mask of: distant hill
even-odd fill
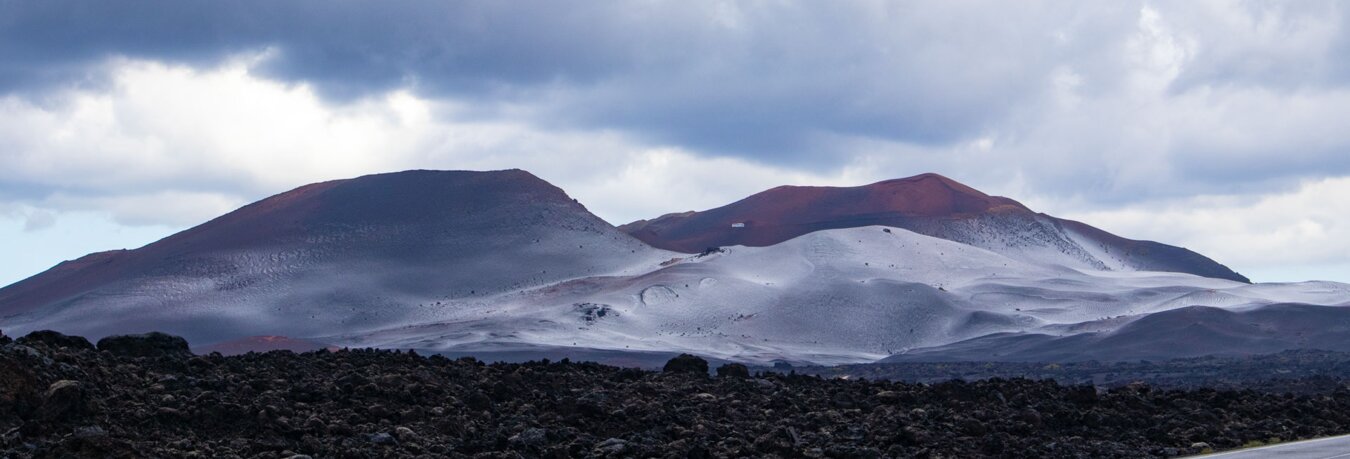
[[[739,245],[768,246],[819,230],[878,225],[897,227],[923,234],[979,247],[1021,259],[1098,270],[1155,271],[1178,272],[1245,282],[1250,280],[1204,256],[1185,249],[1154,242],[1125,239],[1079,222],[1036,213],[1012,199],[989,195],[945,177],[932,173],[852,187],[780,186],[708,211],[676,213],[623,225],[618,228],[658,248],[695,254],[711,247]]]
[[[260,335],[310,336],[385,326],[415,320],[439,302],[474,299],[578,277],[619,272],[640,260],[662,258],[666,255],[618,231],[551,184],[521,170],[483,172],[418,170],[317,183],[272,196],[139,249],[97,253],[61,265],[0,290],[0,316],[6,329],[57,328],[93,337],[154,329],[182,335],[201,343]]]

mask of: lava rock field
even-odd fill
[[[479,361],[392,351],[350,350],[298,354],[286,351],[236,356],[190,355],[181,339],[155,333],[100,341],[97,347],[82,339],[49,333],[13,341],[0,337],[0,457],[186,457],[341,458],[402,457],[833,457],[1164,457],[1350,432],[1350,385],[1317,394],[1284,394],[1245,390],[1161,390],[1137,383],[1108,390],[1044,381],[996,378],[974,382],[952,381],[929,384],[760,373],[727,367],[716,378],[699,362],[683,356],[662,373],[567,361],[485,365]]]

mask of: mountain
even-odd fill
[[[1210,259],[1192,251],[1155,242],[1128,240],[1082,223],[1037,213],[1009,198],[991,196],[938,174],[926,174],[854,187],[779,186],[725,206],[700,212],[685,212],[629,223],[618,228],[655,247],[686,253],[699,253],[708,248],[738,245],[769,246],[815,231],[873,225],[890,226],[978,247],[1032,262],[1050,262],[1083,269],[1099,270],[1179,272],[1249,283],[1247,278]]]
[[[139,249],[97,253],[58,266],[0,290],[0,323],[10,332],[50,327],[96,338],[108,334],[155,329],[182,335],[199,344],[262,335],[308,336],[406,323],[449,301],[473,302],[504,292],[585,276],[613,274],[670,257],[614,229],[553,185],[521,170],[486,172],[407,171],[312,184],[265,199]]]
[[[566,349],[622,350],[634,353],[687,352],[729,360],[831,364],[864,362],[1000,333],[1040,334],[1054,337],[1115,330],[1159,312],[1195,305],[1231,309],[1294,302],[1333,305],[1350,303],[1350,286],[1332,283],[1251,284],[1179,273],[1087,271],[1055,264],[1027,262],[981,248],[889,227],[872,226],[818,231],[766,247],[731,246],[720,251],[677,257],[639,275],[583,278],[503,295],[490,304],[449,307],[439,320],[375,332],[319,337],[318,341],[357,346],[412,348],[461,354],[560,357]]]
[[[399,348],[512,360],[571,357],[641,365],[663,362],[671,353],[690,352],[721,360],[834,364],[894,359],[961,359],[976,356],[1004,359],[1157,358],[1206,352],[1247,353],[1298,346],[1323,347],[1342,342],[1350,286],[1336,283],[1249,284],[1238,276],[1208,276],[1157,268],[1163,261],[1192,260],[1130,241],[1030,211],[1010,199],[989,196],[934,175],[853,188],[778,188],[725,208],[683,217],[691,222],[719,218],[746,225],[728,241],[688,232],[691,247],[716,244],[721,249],[684,253],[653,247],[601,220],[558,188],[525,171],[409,171],[312,184],[262,200],[142,248],[90,254],[0,290],[0,329],[13,336],[44,328],[91,337],[158,330],[186,337],[198,350],[237,353],[253,350],[364,347]],[[659,219],[633,232],[668,235]]]

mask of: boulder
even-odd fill
[[[35,371],[36,367],[10,355],[11,348],[0,348],[0,374],[0,424],[14,420],[13,416],[28,414],[39,405],[42,386]]]
[[[688,354],[680,354],[667,362],[663,368],[663,372],[670,373],[694,373],[707,374],[709,370],[707,361],[699,357]]]
[[[716,368],[717,377],[746,379],[750,378],[749,368],[742,364],[736,363],[729,363]]]
[[[116,355],[127,357],[187,356],[192,355],[186,340],[180,337],[157,332],[135,335],[119,335],[106,337],[98,341],[97,348],[102,351],[106,351]]]
[[[57,348],[77,350],[94,350],[95,348],[85,337],[67,335],[51,330],[38,330],[17,339],[17,343],[29,346],[43,345],[50,348]]]
[[[40,409],[43,417],[49,419],[59,419],[81,411],[84,403],[84,388],[79,382],[71,380],[60,380],[50,385],[44,394],[42,405]]]
[[[409,428],[405,426],[400,426],[395,429],[394,436],[399,440],[405,442],[414,441],[417,437],[416,432]]]

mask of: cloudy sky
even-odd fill
[[[932,171],[1058,216],[1079,219],[1126,237],[1163,241],[1202,252],[1259,281],[1322,279],[1350,281],[1350,4],[1332,1],[870,2],[367,2],[180,1],[86,2],[0,0],[0,286],[92,251],[134,248],[261,198],[310,182],[405,169],[527,169],[565,189],[615,225],[672,211],[711,208],[779,184],[853,185]]]

